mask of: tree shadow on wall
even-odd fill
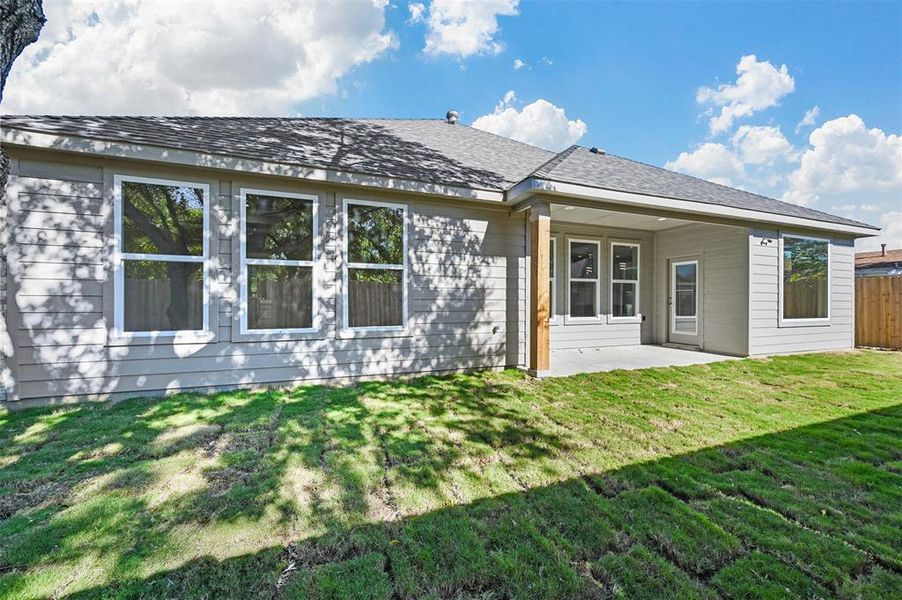
[[[238,234],[237,189],[212,198],[211,327],[217,338],[211,343],[110,344],[110,305],[112,207],[105,202],[99,167],[96,181],[63,182],[31,177],[19,177],[13,210],[17,218],[14,247],[10,252],[10,274],[16,307],[14,373],[23,397],[103,395],[120,391],[136,395],[145,390],[201,389],[363,375],[378,376],[516,365],[522,362],[525,323],[523,226],[499,210],[446,208],[418,200],[411,213],[409,287],[410,324],[408,335],[356,339],[338,336],[341,285],[340,216],[335,206],[323,206],[320,226],[326,269],[319,275],[324,293],[318,295],[313,313],[323,317],[322,335],[310,340],[233,342],[239,279],[231,242]],[[369,170],[398,174],[411,165],[442,165],[447,180],[477,180],[491,177],[422,144],[412,142],[379,123],[328,119],[299,123],[264,118],[257,124],[261,149],[278,128],[293,127],[294,153],[319,143],[318,154],[336,167],[365,157]],[[221,133],[215,121],[167,120],[174,140]],[[108,120],[118,131],[116,139],[142,141],[144,121],[124,118]],[[209,181],[211,170],[183,169],[184,179]],[[77,150],[78,141],[59,141],[57,150]],[[293,178],[279,180],[289,190],[304,187]],[[170,208],[164,206],[162,220],[177,221]],[[227,163],[213,161],[207,168],[226,168]],[[223,170],[217,176],[227,178],[235,172]],[[368,148],[366,157],[358,156],[362,148]]]

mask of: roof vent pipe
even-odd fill
[[[603,151],[596,147],[591,147],[589,151],[594,154],[604,155],[606,153]]]
[[[881,246],[881,256],[886,256],[886,248],[887,244],[886,243],[882,243]]]
[[[455,110],[449,110],[446,114],[446,122],[453,125],[457,123],[459,119],[459,113]]]

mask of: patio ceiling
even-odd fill
[[[620,228],[659,231],[695,222],[695,221],[650,215],[565,205],[561,204],[551,204],[550,211],[552,222],[562,221],[587,225],[593,225]]]

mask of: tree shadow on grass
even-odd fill
[[[472,375],[447,378],[428,377],[404,382],[370,382],[342,388],[305,387],[292,391],[236,392],[207,395],[183,394],[163,400],[129,400],[110,408],[86,405],[53,411],[41,410],[5,415],[0,422],[4,439],[0,454],[0,576],[7,574],[0,587],[13,586],[36,567],[72,565],[73,577],[83,577],[78,563],[86,558],[99,564],[116,578],[133,579],[145,557],[165,552],[174,539],[190,527],[237,527],[252,531],[255,521],[287,532],[284,539],[263,540],[256,545],[284,543],[302,536],[301,531],[346,530],[367,521],[398,518],[389,487],[400,486],[441,496],[441,475],[467,453],[488,454],[509,449],[512,456],[531,458],[554,455],[568,446],[566,438],[543,431],[522,407],[504,406],[509,391]],[[285,489],[286,481],[301,485],[300,489]],[[399,410],[398,402],[408,403],[408,410]],[[391,469],[391,482],[383,473]]]
[[[900,505],[902,405],[572,479],[557,484],[497,496],[392,521],[351,525],[332,513],[326,533],[297,542],[220,561],[205,555],[171,570],[140,578],[130,574],[140,555],[119,554],[122,547],[90,547],[93,552],[110,552],[120,562],[115,584],[83,590],[69,597],[324,597],[391,598],[519,597],[523,598],[626,597],[702,597],[769,593],[794,596],[887,597],[902,584],[902,547],[897,510]],[[368,445],[360,428],[380,410],[360,400],[380,394],[376,384],[345,391],[329,402],[315,390],[292,411],[283,408],[279,416],[309,426],[310,416],[336,413],[322,432],[354,448]],[[112,505],[105,509],[86,507],[76,521],[54,522],[43,545],[33,547],[28,564],[39,564],[42,553],[54,554],[54,561],[67,561],[81,552],[72,533],[99,524],[118,535],[130,529],[117,520],[130,511]],[[426,410],[441,410],[427,388],[414,382],[404,392],[422,399]],[[251,427],[266,423],[261,411],[239,415],[238,421]],[[484,440],[509,439],[486,418]],[[150,535],[160,525],[145,521],[132,526],[135,535]],[[286,447],[305,454],[305,462],[319,460],[314,450]],[[476,431],[475,421],[463,428],[464,436]],[[550,444],[555,440],[539,437],[536,444]],[[59,552],[59,539],[72,545]],[[248,403],[267,402],[248,395]]]

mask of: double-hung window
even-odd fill
[[[209,330],[209,283],[207,262],[209,239],[209,185],[203,184],[116,175],[114,179],[114,331],[138,336],[185,333],[201,333]]]
[[[639,317],[639,253],[640,249],[639,244],[611,243],[611,318],[616,319],[632,320]]]
[[[314,330],[315,275],[314,270],[317,242],[317,196],[311,195],[242,189],[240,199],[241,305],[241,333],[279,333],[306,332]]]
[[[569,283],[569,318],[598,318],[598,312],[600,285],[600,245],[599,241],[568,239],[570,272]]]
[[[825,322],[829,320],[829,305],[830,245],[829,240],[787,234],[781,236],[781,253],[780,257],[781,273],[781,317],[783,321],[796,322],[801,324],[810,323]]]
[[[344,293],[344,327],[348,329],[375,330],[404,330],[407,317],[407,205],[346,199],[344,203],[344,232],[345,256],[343,273]]]

